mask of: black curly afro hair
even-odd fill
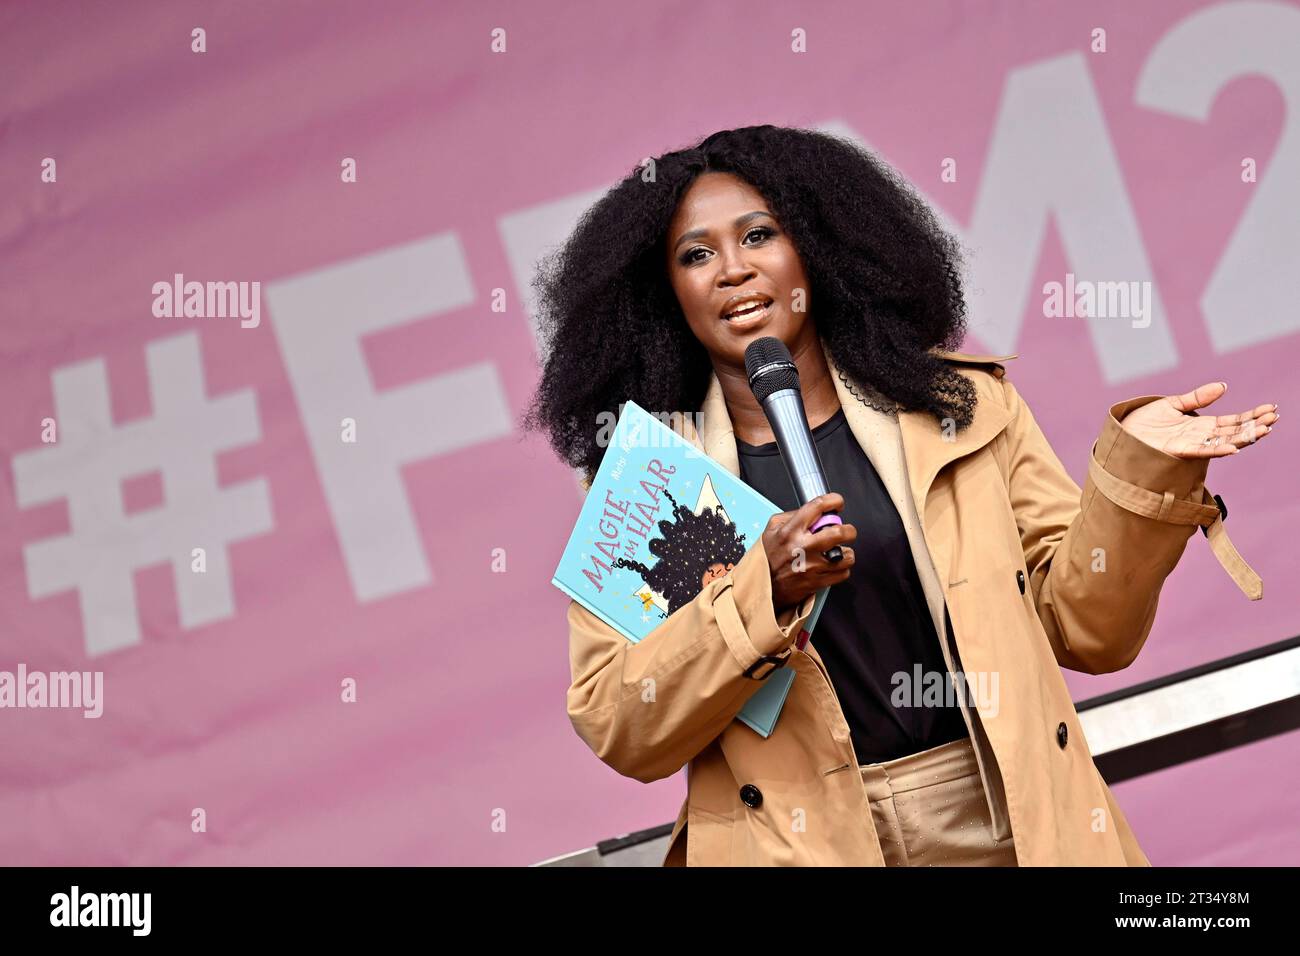
[[[568,241],[541,262],[533,284],[544,364],[538,389],[520,427],[545,432],[559,457],[592,479],[606,450],[596,437],[603,412],[616,416],[627,399],[647,409],[695,411],[701,407],[713,370],[707,351],[692,333],[671,286],[665,265],[668,226],[682,196],[699,174],[728,171],[748,182],[762,195],[798,251],[809,280],[810,316],[834,361],[852,381],[869,387],[904,409],[927,411],[963,430],[974,419],[975,387],[930,350],[959,348],[966,331],[960,244],[942,229],[932,211],[897,172],[853,141],[818,131],[764,125],[716,132],[693,147],[664,154],[632,171],[583,214]]]
[[[704,508],[699,515],[679,503],[664,488],[663,493],[673,505],[671,520],[665,519],[657,522],[661,538],[651,539],[648,548],[659,559],[652,569],[641,562],[618,558],[612,566],[636,570],[645,582],[668,601],[670,614],[691,601],[703,588],[703,575],[714,564],[738,564],[747,552],[744,536],[736,531],[734,524],[713,508]]]

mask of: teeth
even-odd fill
[[[726,318],[740,317],[756,311],[760,311],[767,306],[764,301],[754,300],[747,303],[728,313]]]

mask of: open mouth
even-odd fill
[[[722,314],[722,320],[729,323],[743,323],[763,317],[768,313],[772,304],[772,300],[765,296],[744,300]]]

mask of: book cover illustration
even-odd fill
[[[781,510],[659,420],[629,400],[625,405],[551,582],[632,641],[642,640],[677,610],[690,602],[712,581],[729,573],[759,539],[770,517]],[[765,737],[771,732],[794,677],[792,668],[774,670],[737,717]],[[805,630],[810,630],[825,596],[821,593]]]

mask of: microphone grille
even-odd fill
[[[760,404],[774,392],[784,389],[800,389],[797,367],[794,363],[787,348],[778,337],[766,336],[755,340],[747,348],[745,354],[746,369],[751,389]]]

